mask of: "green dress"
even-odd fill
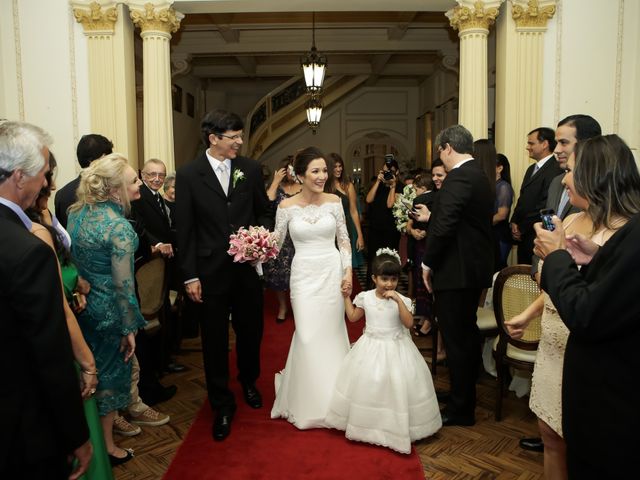
[[[95,399],[92,397],[83,402],[84,408],[85,416],[89,429],[91,443],[93,447],[93,455],[88,470],[79,478],[82,480],[113,480],[112,469],[104,440],[103,432],[97,408]],[[65,265],[61,265],[61,271],[65,295],[69,302],[73,291],[77,283],[78,275],[77,269],[73,263],[70,262]],[[77,364],[78,375],[80,375],[80,368]]]

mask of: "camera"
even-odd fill
[[[394,177],[394,175],[392,171],[391,170],[387,170],[383,172],[383,177],[385,181],[389,181],[393,179]]]
[[[555,231],[555,225],[552,220],[553,215],[555,214],[555,210],[548,208],[550,209],[540,209],[540,216],[542,223],[543,228],[549,231]]]

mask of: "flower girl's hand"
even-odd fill
[[[393,300],[397,302],[400,300],[400,299],[396,291],[394,290],[387,290],[389,291],[384,291],[382,295],[384,298]]]

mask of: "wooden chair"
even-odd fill
[[[522,339],[514,339],[510,337],[504,323],[523,311],[540,295],[540,289],[530,274],[531,265],[515,265],[504,268],[498,275],[495,282],[493,294],[493,303],[495,315],[499,328],[499,334],[494,349],[494,356],[496,364],[498,386],[496,395],[495,416],[496,421],[501,420],[502,412],[502,399],[505,392],[505,385],[509,367],[526,370],[532,372],[534,366],[541,330],[540,317],[533,319],[525,330]]]
[[[165,259],[161,257],[154,257],[139,268],[136,274],[141,313],[148,322],[144,329],[148,334],[152,335],[158,332],[164,323],[165,309],[164,303],[167,296],[168,283],[166,263]]]

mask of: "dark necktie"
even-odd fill
[[[155,195],[161,211],[164,217],[167,218],[167,214],[163,198],[162,197],[159,193],[155,193]]]

